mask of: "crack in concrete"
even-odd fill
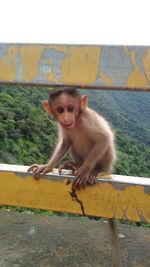
[[[71,193],[69,190],[69,193],[73,200],[74,200],[78,203],[79,203],[81,210],[84,216],[86,216],[83,203],[79,198],[78,200],[77,192],[72,189]]]

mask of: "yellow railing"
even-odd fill
[[[27,166],[14,165],[0,164],[0,186],[1,190],[0,195],[0,205],[9,205],[26,207],[65,212],[83,215],[130,220],[140,222],[150,222],[150,179],[144,178],[115,175],[99,178],[98,182],[96,186],[90,187],[77,191],[75,195],[72,194],[71,189],[71,184],[66,185],[66,182],[69,178],[71,182],[75,178],[67,174],[59,175],[57,170],[42,177],[37,181],[33,179],[32,174],[27,173]]]

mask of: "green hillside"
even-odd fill
[[[117,91],[119,92],[113,91],[92,91],[88,92],[89,97],[89,104],[93,107],[100,113],[104,115],[114,126],[116,128],[123,129],[124,133],[128,134],[136,139],[136,140],[141,141],[146,144],[150,144],[150,94],[145,92],[127,92],[121,91],[123,92]]]
[[[44,111],[41,104],[41,101],[47,98],[49,89],[26,88],[22,87],[17,88],[13,87],[0,87],[0,162],[24,164],[29,165],[35,162],[40,163],[44,163],[47,161],[53,150],[57,140],[57,134],[56,123],[53,118],[48,116]],[[114,171],[119,174],[133,175],[150,177],[150,163],[149,159],[150,155],[149,139],[150,133],[150,125],[149,121],[150,113],[150,94],[146,93],[93,91],[88,91],[89,99],[89,105],[102,114],[110,121],[116,133],[116,140],[118,151],[118,162]],[[83,94],[88,92],[82,91]]]

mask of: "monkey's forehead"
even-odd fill
[[[53,101],[52,105],[53,103],[53,106],[60,105],[65,105],[72,104],[74,105],[79,103],[79,100],[72,96],[64,94],[63,94],[59,96]]]

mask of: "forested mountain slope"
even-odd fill
[[[88,92],[89,97],[89,104],[93,107],[100,113],[104,115],[115,127],[122,129],[126,133],[132,136],[136,139],[146,144],[150,144],[150,93],[142,92],[127,92],[121,91],[123,92],[117,91],[119,92],[113,91],[92,91]]]
[[[49,117],[44,111],[41,104],[41,101],[47,98],[49,89],[43,89],[18,87],[0,87],[0,162],[10,163],[27,164],[29,165],[35,162],[40,163],[45,163],[52,152],[56,143],[57,137],[56,123],[53,118]],[[83,94],[88,92],[89,98],[89,105],[102,114],[110,121],[116,133],[116,141],[118,149],[118,162],[114,171],[114,172],[129,175],[145,176],[150,177],[150,149],[149,145],[150,137],[150,94],[146,93],[122,92],[90,91],[91,92],[82,91]]]

